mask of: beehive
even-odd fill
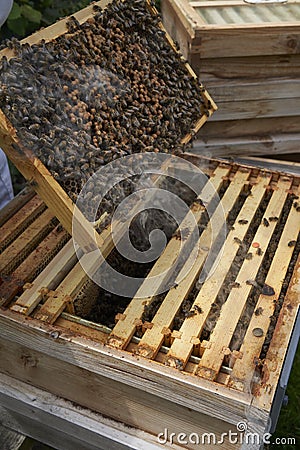
[[[299,22],[300,6],[298,1],[288,1],[283,3],[231,1],[213,1],[162,0],[162,12],[164,25],[173,38],[179,43],[182,52],[210,91],[218,105],[219,109],[212,119],[200,132],[196,148],[200,151],[206,150],[208,154],[217,156],[232,155],[280,154],[298,152],[299,138],[299,91],[300,31]]]
[[[15,200],[12,207],[3,211],[1,218],[1,245],[4,250],[0,258],[1,283],[0,288],[1,305],[0,320],[1,324],[0,371],[148,433],[154,437],[168,428],[168,433],[215,433],[217,440],[230,429],[235,433],[238,422],[245,422],[248,430],[262,435],[269,427],[270,415],[299,307],[299,176],[285,174],[194,157],[193,162],[201,167],[222,197],[213,214],[222,206],[229,227],[221,259],[212,276],[199,286],[197,280],[207,255],[212,232],[209,226],[202,228],[198,243],[200,250],[189,274],[165,294],[154,308],[149,308],[158,299],[154,296],[142,302],[137,293],[115,316],[116,323],[111,326],[85,318],[79,302],[91,309],[95,303],[102,304],[104,295],[90,281],[77,260],[73,244],[66,233],[38,197],[29,192]],[[182,235],[182,243],[175,231],[165,250],[152,267],[148,277],[162,270],[176,254],[180,245],[187,245],[188,236]],[[196,200],[191,203],[191,210],[200,223],[206,208]],[[224,448],[237,448],[241,446],[225,441]],[[253,442],[253,448],[259,448],[258,442]],[[206,440],[201,448],[209,447]],[[205,196],[205,185],[200,195]]]
[[[154,151],[175,151],[175,146],[186,144],[199,129],[216,107],[206,91],[196,80],[195,74],[176,50],[170,38],[165,32],[154,7],[148,2],[135,0],[126,2],[114,1],[106,18],[106,9],[101,13],[101,7],[110,7],[111,2],[102,1],[79,12],[69,21],[64,19],[22,41],[21,45],[11,42],[11,48],[1,51],[3,72],[1,98],[1,103],[17,129],[10,122],[4,113],[0,111],[0,144],[8,156],[26,178],[31,181],[36,190],[70,233],[72,228],[73,202],[85,181],[101,166],[115,157],[133,152]],[[180,104],[186,93],[185,88],[177,101],[174,93],[177,88],[169,75],[159,81],[158,76],[163,76],[166,67],[161,59],[157,60],[159,53],[165,54],[166,61],[176,65],[172,68],[173,75],[178,69],[183,75],[180,83],[191,83],[198,99],[199,111]],[[145,63],[147,67],[147,73],[139,83],[147,83],[148,88],[136,84],[136,77],[140,77]],[[89,32],[89,27],[96,27],[94,17],[99,17],[101,22],[97,31]],[[94,233],[81,216],[80,222],[84,224],[83,233]],[[126,15],[127,9],[138,16],[133,20],[130,15],[125,20],[116,18]],[[150,42],[157,51],[147,49],[147,57],[142,44]],[[181,119],[172,116],[171,110],[178,110],[179,102]],[[18,51],[22,59],[9,61]],[[82,79],[85,70],[88,75],[88,85]],[[110,104],[119,101],[118,106],[125,105],[119,110]],[[152,122],[145,111],[152,108]],[[120,36],[127,40],[121,50]],[[97,104],[95,99],[101,90],[102,96]],[[176,127],[180,121],[183,127],[180,132]],[[15,72],[9,70],[10,64],[14,64]],[[129,52],[127,60],[124,56],[124,49]],[[112,134],[107,128],[109,119],[111,126]],[[149,37],[150,27],[155,36]],[[160,99],[166,103],[158,107]],[[124,139],[130,141],[130,145],[124,144]],[[143,29],[135,31],[142,23]],[[149,136],[141,142],[149,130]],[[118,84],[121,91],[118,99]],[[151,90],[153,97],[147,96]],[[118,128],[123,120],[123,128]],[[190,130],[185,128],[190,122]],[[76,153],[76,148],[81,148],[80,152]],[[41,157],[48,168],[40,161]],[[173,146],[169,141],[172,136]],[[83,83],[85,87],[81,93]]]

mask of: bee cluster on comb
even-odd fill
[[[202,98],[203,88],[185,67],[182,56],[174,51],[167,40],[164,32],[159,25],[160,17],[151,12],[145,0],[114,0],[104,9],[94,5],[94,15],[81,24],[73,16],[67,24],[68,31],[50,42],[43,41],[32,46],[13,40],[8,44],[14,51],[15,56],[9,60],[4,56],[1,61],[0,92],[0,107],[16,129],[19,141],[41,160],[74,202],[84,184],[97,169],[115,159],[129,154],[149,151],[179,153],[184,149],[181,140],[195,125],[203,113],[209,114]]]

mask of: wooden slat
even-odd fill
[[[222,26],[210,25],[196,25],[194,29],[195,31],[195,39],[192,46],[193,53],[201,54],[201,58],[248,57],[266,55],[284,55],[299,54],[300,45],[299,40],[300,28],[297,22],[292,23],[284,22],[285,23],[267,24],[263,23],[255,24],[227,24]],[[219,45],[222,41],[226,41],[226,46]]]
[[[233,260],[239,248],[238,245],[233,245],[233,237],[238,237],[242,242],[248,230],[257,208],[262,200],[265,193],[265,189],[271,180],[271,176],[260,176],[251,191],[251,195],[246,200],[234,224],[234,230],[230,231],[226,240],[221,259],[216,269],[210,278],[203,284],[199,293],[195,299],[191,309],[194,309],[195,305],[201,308],[201,314],[197,314],[184,321],[168,353],[168,365],[172,365],[176,367],[180,360],[180,366],[184,368],[193,350],[194,343],[198,341],[212,304],[215,300],[230,268]],[[242,219],[248,219],[248,225],[238,223]]]
[[[300,262],[299,257],[292,276],[292,283],[288,289],[281,309],[270,345],[263,366],[263,376],[261,384],[257,387],[253,401],[253,406],[258,407],[265,410],[270,409],[275,395],[277,386],[282,370],[290,340],[292,336],[294,323],[299,313],[300,301]],[[283,387],[287,384],[288,378],[287,372],[285,372],[282,382]],[[287,361],[287,368],[291,362]]]
[[[54,323],[55,321],[68,304],[72,305],[72,302],[83,286],[87,279],[87,273],[94,273],[99,266],[99,255],[97,251],[83,255],[81,259],[70,271],[65,277],[61,283],[57,286],[48,299],[36,313],[34,318],[49,323]],[[84,270],[82,266],[84,266]]]
[[[44,237],[47,232],[52,227],[51,222],[54,218],[53,213],[47,209],[7,248],[3,252],[0,256],[0,273],[10,270],[10,267],[14,267],[17,263],[18,259],[21,258]]]
[[[160,286],[168,280],[165,275],[161,276],[161,274],[165,272],[166,268],[172,267],[175,262],[184,243],[174,237],[173,236],[159,259],[158,259],[148,275],[148,279],[154,279],[151,282],[151,289],[153,289],[153,296],[145,298],[144,290],[146,285],[146,291],[149,291],[149,285],[147,279],[144,282],[124,312],[122,319],[119,320],[108,339],[108,345],[119,348],[125,348],[130,341],[136,329],[136,322],[141,319],[144,309],[145,302],[150,303]],[[229,173],[228,167],[220,167],[215,170],[214,174],[210,179],[211,184],[216,191],[221,187],[223,180]],[[196,220],[199,220],[204,209],[199,206],[193,211]],[[199,197],[202,198],[205,193],[205,187]],[[207,194],[212,191],[209,186]],[[170,276],[169,271],[166,276]]]
[[[212,139],[221,140],[230,142],[230,139],[239,138],[241,141],[246,138],[254,142],[269,136],[282,135],[288,137],[289,135],[300,134],[300,117],[298,114],[297,116],[264,118],[257,119],[237,120],[219,121],[212,123],[210,120],[197,135],[195,141],[193,141],[193,146],[197,145],[197,138],[201,139],[204,143],[208,142]],[[224,141],[222,145],[226,145]]]
[[[261,257],[255,253],[251,260],[244,260],[236,280],[240,285],[240,287],[231,291],[224,305],[222,306],[220,316],[209,340],[209,348],[205,348],[197,373],[198,375],[211,380],[215,379],[219,371],[223,361],[224,355],[228,348],[233,334],[239,319],[247,301],[248,296],[253,286],[246,284],[247,280],[255,280],[262,261]],[[287,195],[287,191],[291,185],[291,180],[280,179],[277,184],[277,189],[273,193],[271,199],[265,212],[265,217],[275,216],[279,217],[285,202]],[[269,226],[260,225],[253,239],[253,242],[258,242],[263,250],[267,249],[277,222],[270,222]],[[231,245],[236,245],[233,241]]]
[[[193,149],[193,152],[200,155],[203,154],[207,154],[213,157],[235,157],[253,155],[276,155],[293,153],[298,154],[300,146],[300,133],[290,134],[275,134],[260,136],[254,135],[250,137],[239,137],[225,139],[221,137],[217,138],[211,138],[195,141]],[[221,132],[219,136],[223,136]]]
[[[5,223],[8,220],[32,198],[35,194],[35,193],[32,188],[27,186],[16,196],[3,208],[0,211],[0,227],[2,227]]]
[[[1,227],[0,244],[0,249],[6,246],[16,238],[20,232],[26,228],[29,224],[33,222],[38,215],[44,210],[46,209],[46,206],[42,200],[37,196],[33,197],[26,205],[18,211]]]
[[[25,290],[24,292],[11,307],[12,310],[29,316],[42,299],[41,290],[45,288],[49,290],[54,290],[74,265],[77,259],[72,239],[66,245],[52,260],[44,271],[35,279],[30,288]]]
[[[205,59],[197,53],[190,55],[191,64],[195,71],[200,77],[203,83],[209,88],[210,84],[224,80],[232,81],[252,78],[262,82],[267,78],[290,77],[294,79],[300,76],[300,54],[279,56],[277,55],[266,55],[263,53],[257,56],[251,57],[242,56],[238,57],[222,57],[218,58],[212,56]]]
[[[210,120],[214,121],[246,119],[291,116],[296,116],[299,114],[300,106],[300,97],[294,97],[292,101],[288,98],[280,99],[255,100],[250,101],[218,102],[219,109]]]
[[[14,298],[20,291],[23,285],[29,281],[31,281],[39,268],[44,266],[51,256],[55,249],[59,248],[68,240],[68,235],[64,230],[60,230],[60,225],[57,226],[30,254],[17,268],[8,278],[7,280],[4,280],[0,286],[0,301],[3,307]]]
[[[274,296],[268,296],[260,295],[255,309],[261,308],[262,312],[260,315],[253,315],[244,338],[240,351],[242,355],[242,359],[237,359],[233,367],[231,374],[230,386],[240,389],[248,388],[253,377],[255,366],[255,357],[258,359],[267,332],[270,324],[270,318],[274,312],[275,306],[274,300],[278,299],[294,248],[289,246],[288,243],[293,240],[297,240],[298,235],[300,228],[300,222],[299,213],[292,207],[290,212],[280,239],[267,276],[265,281],[268,285],[272,286],[275,292]],[[255,337],[252,332],[253,328],[259,328],[263,330],[263,335],[260,337]]]
[[[148,358],[154,358],[163,342],[166,331],[170,328],[175,316],[179,309],[181,304],[192,288],[194,282],[199,273],[207,255],[207,251],[201,249],[211,246],[211,227],[207,227],[203,232],[199,239],[196,259],[192,268],[179,285],[171,289],[166,296],[163,302],[152,321],[152,329],[147,329],[140,342],[137,349],[137,354],[141,355]],[[233,180],[224,195],[216,210],[212,216],[211,223],[214,217],[221,217],[220,211],[223,207],[224,217],[228,217],[230,211],[234,205],[250,174],[250,171],[237,172]],[[221,220],[217,223],[218,229],[213,229],[216,237],[219,233],[223,225]],[[184,265],[182,272],[186,270]],[[178,277],[180,280],[181,272]]]
[[[251,102],[255,101],[281,99],[295,98],[300,96],[300,82],[299,78],[290,76],[290,77],[267,78],[262,80],[240,78],[232,80],[228,79],[224,79],[213,82],[214,81],[209,82],[206,86],[217,103],[222,103],[223,108],[226,107],[226,102],[235,102],[246,101],[250,103],[249,107],[251,107]]]
[[[21,39],[21,44],[25,44],[27,43],[31,45],[39,43],[42,39],[46,42],[52,41],[61,35],[67,32],[67,27],[66,25],[70,17],[66,17],[47,27],[48,28],[43,28],[22,40]],[[93,13],[93,4],[77,12],[72,15],[81,23],[85,22],[89,17],[92,17]],[[0,57],[5,55],[8,59],[14,56],[14,51],[7,48],[0,52]],[[102,0],[94,3],[100,6],[103,8],[112,2],[109,0]]]

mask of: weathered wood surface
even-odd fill
[[[163,366],[157,367],[151,363],[129,354],[121,355],[118,350],[108,349],[65,330],[51,326],[43,325],[37,321],[31,320],[31,326],[27,327],[28,320],[19,321],[19,316],[6,312],[0,314],[2,344],[0,348],[0,370],[61,396],[113,418],[154,434],[161,432],[162,423],[170,430],[184,430],[188,433],[193,432],[196,427],[199,432],[220,432],[228,430],[230,423],[234,425],[244,417],[245,407],[251,401],[250,396],[229,391],[220,385],[216,386],[204,380],[199,380],[176,372],[176,378],[173,370]],[[255,410],[254,415],[265,425],[268,413],[261,410]],[[6,313],[18,320],[9,320]],[[31,328],[34,322],[38,328]]]
[[[33,437],[37,440],[60,450],[132,450],[157,450],[162,448],[157,442],[156,437],[137,429],[127,427],[123,424],[104,417],[86,408],[81,407],[66,400],[13,378],[0,373],[0,409],[1,421],[12,428],[25,434]],[[1,446],[1,450],[15,450],[17,449]],[[177,445],[170,447],[166,444],[165,449],[172,448],[180,450]]]
[[[1,450],[18,450],[21,446],[25,439],[25,436],[24,436],[1,425],[5,420],[5,417],[1,410],[1,406],[0,408],[0,412],[1,416],[0,421],[0,446]]]
[[[269,15],[273,21],[267,21],[259,19],[259,11],[265,7],[265,5],[260,6],[256,5],[255,11],[257,15],[258,20],[251,23],[245,23],[243,16],[241,11],[246,9],[253,12],[254,8],[250,5],[244,4],[237,9],[236,18],[236,23],[225,23],[221,20],[221,16],[216,12],[219,8],[221,12],[224,6],[214,2],[210,2],[211,8],[211,13],[215,12],[215,16],[211,19],[217,23],[208,23],[201,14],[204,9],[187,0],[164,0],[162,3],[162,14],[168,31],[176,29],[176,24],[180,23],[184,24],[185,38],[191,45],[192,52],[201,52],[201,58],[220,57],[245,56],[294,54],[299,53],[300,48],[299,39],[300,29],[299,24],[292,14],[290,21],[286,21],[283,16],[282,21],[276,17]],[[220,46],[221,41],[226,41],[226,46]],[[230,6],[230,2],[227,2],[226,7]],[[177,39],[177,35],[171,37]]]

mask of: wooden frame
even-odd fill
[[[204,154],[215,157],[222,156],[279,154],[299,152],[300,133],[299,120],[300,32],[299,22],[288,12],[290,7],[300,7],[298,0],[284,4],[273,5],[263,4],[250,5],[242,1],[231,0],[227,1],[215,1],[162,0],[162,13],[164,25],[171,35],[179,44],[181,50],[195,71],[211,93],[218,105],[218,110],[210,122],[198,133],[197,150]],[[226,8],[231,8],[235,20],[233,24],[222,12]],[[212,23],[208,24],[201,13],[209,9],[211,13]],[[252,23],[246,23],[243,9],[253,18]],[[282,11],[282,17],[278,14],[272,14],[273,11]],[[286,16],[291,17],[288,22]]]
[[[34,155],[30,149],[24,147],[17,137],[17,132],[0,109],[0,144],[10,160],[14,163],[27,180],[29,180],[36,191],[44,200],[68,232],[72,235],[72,222],[74,209],[74,205],[66,193],[38,158]],[[30,45],[38,43],[43,39],[48,42],[67,32],[66,25],[68,18],[59,21],[45,29],[38,31],[31,36],[21,41],[22,44],[29,43]],[[104,241],[107,236],[99,236],[85,218],[78,212],[78,224],[81,229],[82,240],[81,244],[83,248],[87,242],[91,242],[91,236],[95,236],[95,239],[104,254],[111,250],[110,240]],[[93,5],[92,5],[74,14],[74,17],[81,23],[85,22],[88,18],[92,17]],[[201,94],[207,105],[207,112],[209,116],[217,107],[205,89],[202,89]],[[197,132],[207,120],[207,115],[201,112],[201,116],[195,126],[193,133]],[[13,50],[5,49],[0,52],[0,57],[5,56],[10,59],[13,55]],[[188,64],[183,62],[187,71],[192,77],[196,78],[196,75]],[[95,3],[104,8],[111,1],[103,0]],[[183,144],[189,142],[192,136],[190,132],[181,141]],[[167,33],[166,38],[174,51],[177,51],[173,42]],[[148,1],[148,5],[153,15],[157,14],[156,10]],[[159,27],[163,28],[162,23]]]
[[[209,341],[199,339],[199,333],[218,288],[227,273],[238,247],[234,238],[242,240],[249,226],[240,221],[247,216],[249,222],[269,189],[273,192],[264,216],[279,216],[289,193],[299,194],[299,176],[276,173],[249,167],[202,159],[215,187],[230,182],[222,199],[225,214],[229,213],[236,201],[238,193],[250,187],[252,195],[247,197],[235,220],[234,229],[227,237],[222,261],[215,275],[204,284],[193,303],[201,305],[202,312],[186,319],[179,331],[170,331],[172,319],[186,295],[202,264],[200,254],[197,268],[175,288],[171,289],[150,324],[146,322],[142,339],[136,339],[135,331],[142,313],[139,302],[133,298],[112,331],[101,325],[86,321],[76,316],[72,304],[82,285],[83,279],[71,243],[67,243],[52,259],[40,274],[27,279],[24,292],[19,285],[16,299],[9,296],[7,288],[14,278],[14,269],[8,272],[0,287],[1,308],[0,313],[0,372],[41,389],[79,404],[112,419],[148,433],[152,440],[166,428],[175,433],[216,433],[217,438],[230,430],[236,431],[235,425],[241,421],[247,422],[248,430],[254,430],[261,435],[268,430],[269,418],[299,303],[300,262],[298,258],[262,370],[262,379],[252,386],[255,358],[259,355],[274,307],[274,296],[260,295],[256,306],[264,311],[259,316],[253,313],[240,351],[230,350],[229,341],[251,288],[244,280],[255,277],[261,261],[259,255],[243,262],[237,279],[242,288],[232,290],[225,304]],[[291,206],[266,281],[279,293],[294,248],[287,243],[298,236],[299,212]],[[269,226],[260,225],[252,239],[266,244],[272,237],[277,222],[270,222]],[[3,225],[25,208],[22,197],[14,201],[15,210],[6,209],[0,219]],[[170,241],[159,263],[169,258],[177,243],[176,239]],[[253,328],[261,328],[263,335],[259,337],[252,335]],[[201,243],[204,247],[210,230],[200,236]],[[23,234],[20,229],[18,237],[11,240],[13,246]],[[229,365],[224,366],[224,354],[229,358]],[[202,208],[195,210],[200,219]],[[226,443],[225,449],[234,448],[230,443]],[[192,160],[199,163],[199,158],[190,156]],[[25,254],[24,265],[30,256]],[[37,244],[32,241],[32,252]],[[10,410],[7,400],[4,406]]]

